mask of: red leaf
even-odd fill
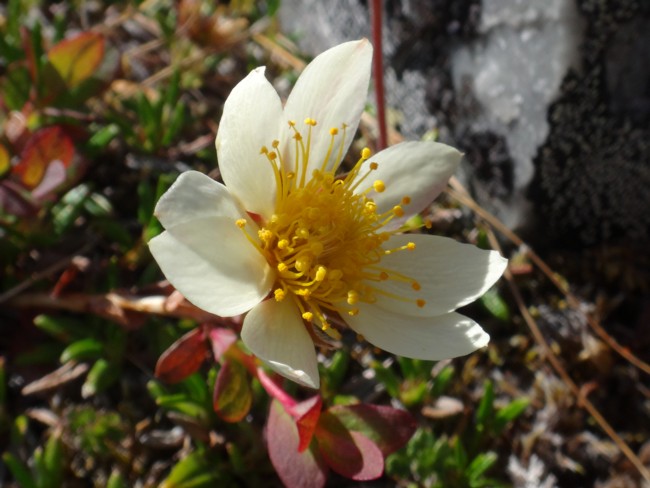
[[[271,404],[266,430],[266,439],[270,459],[284,485],[288,488],[300,488],[307,487],[320,488],[325,485],[328,469],[313,442],[309,449],[298,453],[299,439],[298,429],[293,419],[276,399]]]
[[[412,415],[407,411],[385,406],[358,404],[357,405],[335,406],[328,409],[327,413],[336,417],[348,430],[361,433],[375,443],[379,448],[385,457],[404,446],[414,433],[417,427],[416,421]]]
[[[220,361],[222,357],[230,347],[233,344],[237,341],[237,334],[230,329],[222,328],[215,328],[210,329],[208,335],[212,348],[213,353],[215,360]]]
[[[205,359],[208,348],[202,328],[197,328],[187,333],[171,345],[160,357],[156,365],[155,376],[161,380],[168,383],[176,383],[181,381],[198,370]]]
[[[252,402],[252,394],[249,379],[245,367],[239,363],[232,361],[225,361],[222,366],[217,377],[214,389],[213,402],[213,406],[216,413],[226,422],[238,422],[246,416],[250,409]]]
[[[14,167],[13,172],[18,175],[25,186],[31,189],[39,185],[45,174],[47,168],[53,161],[60,161],[66,169],[72,162],[75,150],[73,142],[60,126],[53,126],[39,130],[28,140],[22,153],[20,162]]]
[[[301,402],[290,409],[290,413],[296,420],[300,441],[298,448],[298,452],[303,452],[310,444],[320,416],[322,407],[322,399],[320,395],[315,396]]]
[[[105,42],[104,38],[99,34],[91,32],[84,32],[72,38],[61,41],[48,52],[49,61],[69,88],[73,88],[79,85],[91,77],[100,65],[104,56]]]
[[[318,444],[324,459],[333,470],[346,477],[356,480],[369,480],[378,478],[382,475],[384,468],[384,458],[381,451],[377,445],[361,433],[349,431],[335,416],[326,411],[321,416],[315,433]]]

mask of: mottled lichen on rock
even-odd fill
[[[649,13],[640,1],[613,2],[590,0],[580,2],[580,8],[587,18],[589,27],[585,39],[582,73],[571,72],[564,80],[560,97],[549,110],[550,133],[545,145],[541,147],[535,160],[536,174],[531,186],[530,195],[536,203],[540,218],[552,238],[567,243],[593,244],[605,241],[632,240],[647,240],[650,227],[650,146],[650,132],[643,125],[633,123],[627,113],[612,110],[612,94],[608,92],[606,80],[606,58],[611,39],[617,29],[626,28],[621,22],[640,14],[650,23]]]

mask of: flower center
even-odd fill
[[[338,178],[334,175],[341,161],[343,144],[341,140],[339,154],[332,155],[339,132],[337,128],[330,129],[331,143],[319,169],[312,169],[308,175],[312,129],[317,122],[306,118],[307,132],[305,140],[294,122],[290,122],[295,143],[294,162],[283,161],[278,150],[280,141],[273,141],[271,150],[263,146],[261,152],[273,167],[277,192],[275,211],[269,220],[262,223],[258,232],[259,242],[249,237],[277,273],[277,281],[273,292],[275,300],[294,299],[306,322],[316,322],[323,330],[336,338],[336,330],[331,329],[327,318],[329,313],[356,315],[359,311],[356,306],[359,302],[374,303],[379,294],[413,302],[418,306],[424,306],[424,301],[395,296],[377,288],[374,284],[387,280],[397,280],[410,283],[413,290],[419,290],[420,285],[414,280],[381,266],[382,257],[393,252],[414,249],[416,244],[410,243],[396,249],[385,249],[384,244],[396,231],[383,230],[384,226],[395,217],[401,217],[405,214],[400,204],[387,212],[378,213],[376,203],[367,195],[372,191],[379,193],[385,191],[385,182],[376,180],[361,191],[361,186],[379,165],[371,161],[364,174],[360,174],[364,162],[370,158],[370,150],[365,147],[355,167],[346,175]],[[243,219],[236,223],[242,228],[247,224]],[[409,204],[410,198],[403,197],[401,204]],[[346,127],[342,126],[342,136],[344,140]]]

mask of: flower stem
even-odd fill
[[[375,84],[375,90],[377,110],[377,121],[379,129],[378,150],[386,149],[387,145],[387,132],[384,93],[383,64],[382,33],[382,0],[373,0],[371,6],[371,21],[372,39],[374,48],[373,55],[373,76]]]

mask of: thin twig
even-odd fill
[[[5,302],[21,293],[39,281],[45,279],[70,265],[76,257],[84,254],[90,250],[95,245],[97,241],[93,239],[93,240],[85,245],[78,251],[72,255],[64,258],[54,263],[43,270],[35,273],[27,279],[10,289],[0,295],[0,304]]]
[[[528,258],[536,265],[551,282],[564,296],[571,307],[583,314],[587,322],[600,338],[622,357],[645,373],[650,375],[650,365],[639,358],[619,343],[607,333],[593,316],[584,312],[580,306],[580,301],[557,276],[545,262],[526,244]],[[461,203],[467,206],[509,240],[517,246],[525,245],[524,241],[507,227],[501,221],[481,207],[468,193],[462,184],[453,176],[450,182],[452,189],[448,189],[447,193]]]
[[[614,442],[647,482],[650,482],[650,472],[627,444],[610,425],[599,411],[571,378],[555,353],[554,353],[538,327],[536,322],[529,312],[513,277],[509,270],[505,271],[505,276],[520,313],[528,326],[535,340],[542,349],[544,357],[551,365],[556,372],[569,387],[581,406],[583,406],[596,421],[601,428]],[[490,228],[488,234],[492,247],[501,251],[499,244]]]

